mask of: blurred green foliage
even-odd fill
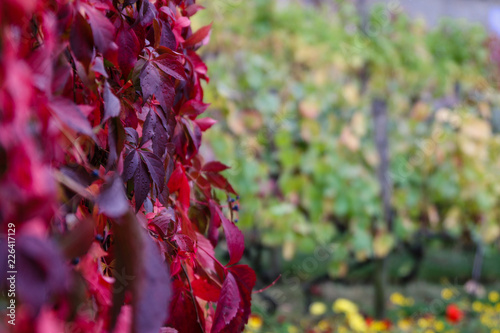
[[[312,253],[318,244],[327,244],[335,250],[327,271],[334,277],[347,274],[346,259],[364,260],[376,256],[385,256],[401,241],[413,242],[417,232],[443,232],[456,239],[493,244],[499,237],[500,149],[500,100],[493,75],[496,71],[489,62],[486,31],[479,27],[465,27],[449,20],[431,31],[421,21],[411,21],[395,7],[377,7],[372,11],[364,33],[360,28],[360,18],[351,2],[340,1],[332,7],[317,8],[295,5],[279,6],[273,1],[258,0],[221,5],[221,1],[203,3],[207,8],[199,19],[216,18],[210,43],[204,50],[212,81],[206,87],[206,98],[219,121],[218,128],[204,134],[212,149],[204,154],[213,156],[233,167],[226,175],[240,194],[239,222],[244,228],[258,230],[262,242],[268,246],[281,246],[284,259],[292,259],[297,252]],[[373,138],[371,103],[376,96],[387,101],[390,118],[389,133],[395,231],[389,234],[383,220],[376,170],[378,159]]]

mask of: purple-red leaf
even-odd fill
[[[161,28],[160,45],[168,48],[174,50],[176,49],[176,43],[175,36],[171,28],[169,23],[167,21],[161,20]]]
[[[141,47],[137,36],[133,29],[124,26],[119,29],[116,38],[116,43],[119,48],[119,50],[117,58],[118,64],[124,75],[124,77],[128,77],[129,73],[133,68],[141,51]]]
[[[150,236],[140,226],[134,215],[130,212],[117,222],[113,224],[114,240],[116,248],[115,256],[116,260],[116,268],[114,273],[115,281],[113,285],[114,292],[112,313],[114,317],[112,324],[116,323],[116,318],[125,297],[125,291],[131,291],[133,314],[132,332],[145,333],[158,333],[168,316],[168,308],[171,294],[170,287],[170,279],[167,266]]]
[[[71,101],[67,99],[62,98],[58,98],[51,101],[49,105],[52,110],[62,122],[79,133],[94,137],[94,132],[93,134],[92,128],[88,120],[78,106]]]
[[[129,202],[125,194],[123,182],[119,177],[115,177],[110,183],[104,186],[100,194],[97,199],[97,203],[99,207],[99,212],[111,218],[117,218],[122,216],[129,211]]]
[[[112,92],[108,83],[106,81],[103,92],[104,108],[104,117],[103,122],[112,117],[117,117],[120,115],[121,107],[120,101]]]
[[[95,8],[85,4],[82,4],[88,17],[89,22],[92,28],[94,42],[99,52],[104,54],[109,51],[118,49],[117,45],[113,41],[115,32],[115,28],[109,19],[107,19],[105,15]]]
[[[92,30],[89,24],[85,19],[80,13],[76,13],[73,24],[71,26],[70,39],[70,43],[71,49],[77,60],[83,63],[84,67],[88,68],[91,61],[93,57],[94,40],[93,39]]]
[[[18,299],[32,311],[32,315],[36,316],[44,304],[47,304],[52,297],[68,288],[69,276],[66,265],[60,251],[52,241],[32,236],[24,235],[20,235],[16,237],[15,250],[15,263],[19,273],[14,277],[16,286],[16,295]],[[6,238],[2,238],[0,252],[2,256],[0,268],[1,285],[4,285],[13,281],[6,279],[11,276],[8,272],[14,270],[7,267],[8,250]]]
[[[137,132],[134,128],[128,127],[125,128],[126,137],[127,141],[133,144],[133,145],[137,145],[139,140],[139,137]]]
[[[143,146],[146,142],[152,138],[155,133],[156,121],[155,111],[150,110],[147,116],[143,126],[141,142],[140,146]]]
[[[124,181],[127,181],[132,178],[136,171],[138,167],[140,160],[140,159],[139,155],[135,149],[131,149],[125,158],[124,163],[124,169],[122,175]]]
[[[153,18],[157,17],[158,13],[154,5],[155,4],[150,3],[149,0],[140,0],[141,4],[138,11],[139,12],[139,16],[138,20],[141,26],[145,27],[151,25],[153,22]]]
[[[160,72],[158,68],[151,62],[147,61],[141,71],[139,78],[144,100],[148,99],[154,95],[160,104],[164,112],[168,113],[172,106],[174,99],[175,91],[172,80],[169,76]]]
[[[141,151],[140,153],[146,165],[152,180],[157,186],[160,192],[162,193],[165,182],[165,172],[164,165],[156,155],[150,152]]]
[[[151,180],[147,170],[146,164],[141,161],[139,163],[133,179],[134,181],[134,188],[136,205],[135,206],[137,211],[139,210],[142,204],[146,198],[148,193],[150,189]]]

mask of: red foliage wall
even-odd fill
[[[225,191],[228,199],[237,194],[221,173],[228,167],[218,161],[207,162],[198,154],[204,132],[215,123],[211,118],[198,118],[209,106],[203,102],[202,80],[208,81],[207,68],[195,51],[209,40],[210,25],[192,32],[189,18],[202,8],[190,0],[4,0],[0,4],[0,220],[3,235],[0,257],[0,277],[6,303],[15,302],[15,327],[2,320],[3,328],[18,332],[234,332],[242,330],[249,316],[252,289],[255,283],[255,274],[247,265],[238,265],[244,250],[244,236],[224,211],[233,200],[222,206],[213,192],[215,188]],[[222,228],[231,259],[225,265],[216,260],[214,252]],[[15,269],[15,290],[8,296],[12,286],[7,279]]]

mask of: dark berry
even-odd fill
[[[99,176],[99,174],[97,170],[92,170],[92,176],[97,177]]]
[[[238,194],[236,197],[236,200],[239,200],[240,198]]]
[[[234,223],[238,223],[239,220],[238,219],[234,219]]]
[[[231,203],[234,203],[236,200],[233,198],[229,199],[230,204]]]
[[[72,266],[73,265],[76,265],[80,262],[80,258],[76,257],[77,258],[73,258],[71,261]]]
[[[239,206],[238,205],[234,205],[232,208],[234,209],[232,210],[239,211]]]
[[[97,234],[95,237],[95,240],[99,242],[102,242],[104,239],[102,235],[101,234]]]

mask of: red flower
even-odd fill
[[[390,320],[388,319],[384,319],[383,321],[385,325],[387,330],[389,330],[392,326],[392,324]]]
[[[460,322],[463,318],[463,312],[454,304],[449,304],[446,309],[446,317],[448,320],[450,322],[454,324]]]

